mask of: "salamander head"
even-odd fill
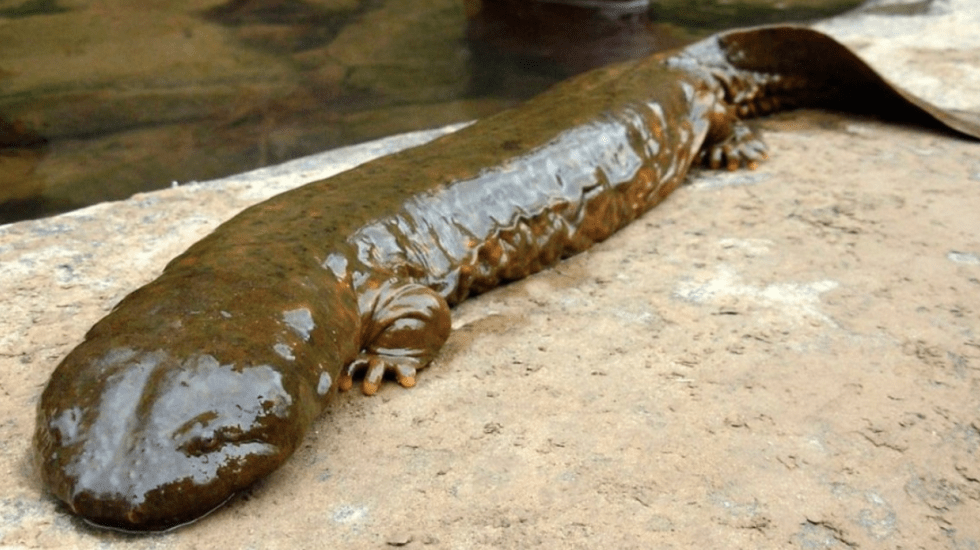
[[[211,355],[199,354],[179,360],[162,351],[138,351],[127,348],[91,353],[84,344],[71,353],[56,370],[40,401],[35,439],[36,459],[42,478],[51,491],[77,513],[93,523],[128,530],[157,530],[173,527],[202,516],[277,467],[294,450],[302,436],[293,416],[304,413],[277,369],[267,365],[240,366],[224,364]]]

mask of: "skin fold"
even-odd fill
[[[39,401],[34,447],[36,464],[46,488],[76,514],[96,524],[130,530],[161,530],[195,520],[275,469],[292,454],[335,390],[351,388],[354,375],[363,374],[363,392],[373,394],[387,373],[408,388],[437,353],[450,332],[450,307],[469,296],[539,271],[604,239],[661,201],[684,180],[691,166],[751,167],[766,157],[766,147],[741,120],[795,107],[822,107],[880,115],[980,138],[977,116],[940,110],[890,85],[837,41],[807,28],[781,26],[725,32],[681,50],[593,71],[564,82],[518,108],[490,117],[449,136],[287,192],[248,208],[170,262],[158,278],[124,298],[55,369]]]

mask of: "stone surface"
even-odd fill
[[[754,172],[697,174],[669,200],[606,242],[539,275],[466,302],[454,311],[455,333],[413,391],[387,385],[374,399],[348,393],[334,402],[289,464],[208,518],[172,533],[137,537],[96,531],[66,514],[38,485],[28,458],[37,396],[57,362],[118,299],[155,276],[168,260],[242,207],[292,185],[350,166],[383,149],[340,154],[230,181],[178,187],[45,220],[0,227],[0,287],[6,290],[0,349],[0,547],[265,548],[529,548],[971,548],[980,545],[980,197],[980,144],[916,129],[830,114],[794,113],[763,122],[773,158]],[[824,24],[897,82],[941,104],[980,112],[980,16],[972,0],[948,0],[917,16],[867,16]]]

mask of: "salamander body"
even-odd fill
[[[937,109],[888,84],[840,44],[822,34],[802,27],[770,27],[720,34],[676,52],[597,70],[567,81],[518,108],[484,120],[441,139],[279,195],[243,211],[169,263],[160,277],[124,298],[56,368],[39,402],[34,457],[45,486],[74,512],[95,523],[130,530],[157,530],[197,519],[279,466],[296,448],[334,390],[350,388],[354,374],[364,373],[363,392],[374,393],[387,372],[407,387],[437,353],[450,332],[450,307],[469,296],[529,275],[601,241],[662,200],[681,183],[692,165],[751,166],[765,158],[765,147],[741,120],[798,105],[890,114],[980,138],[978,119]]]

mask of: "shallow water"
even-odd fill
[[[122,1],[0,0],[0,223],[45,216],[178,183],[210,179],[381,136],[486,116],[539,92],[553,82],[590,67],[676,45],[724,28],[777,21],[816,19],[854,6],[858,0],[749,0],[733,3],[711,0],[662,0],[648,7],[637,0],[540,2],[524,0],[229,0],[222,4],[201,0],[135,4]]]

